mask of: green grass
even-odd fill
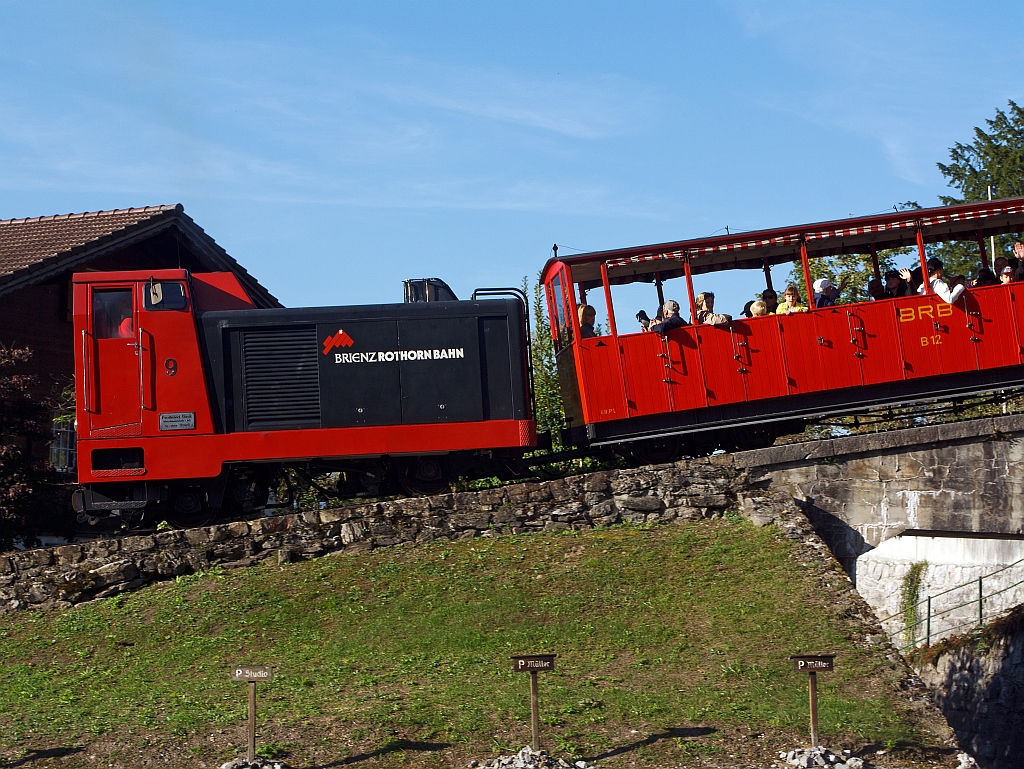
[[[794,545],[777,534],[733,519],[642,529],[626,527],[463,541],[324,558],[305,563],[196,575],[58,614],[17,614],[0,619],[0,757],[15,758],[28,751],[86,746],[63,759],[64,765],[86,765],[88,753],[138,766],[141,757],[164,751],[184,752],[212,764],[238,755],[244,742],[245,685],[229,681],[230,664],[274,664],[276,680],[259,686],[259,724],[265,750],[304,766],[363,756],[362,766],[412,764],[445,766],[516,749],[528,742],[528,676],[511,672],[511,653],[558,653],[558,670],[541,674],[541,711],[546,747],[589,758],[620,750],[602,762],[688,760],[740,749],[752,756],[801,742],[807,719],[806,678],[790,672],[790,653],[837,652],[837,672],[820,676],[821,732],[837,744],[939,744],[923,733],[897,692],[898,666],[854,646],[826,596],[818,599],[818,574],[789,557]]]

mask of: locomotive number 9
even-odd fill
[[[168,358],[164,361],[165,371],[166,376],[174,376],[177,372],[178,365],[176,360],[173,358]]]

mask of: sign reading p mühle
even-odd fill
[[[246,666],[240,665],[232,668],[231,681],[256,682],[264,682],[272,680],[273,677],[272,668],[268,666]]]

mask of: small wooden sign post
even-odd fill
[[[255,763],[256,735],[256,683],[270,681],[273,676],[272,669],[268,666],[249,666],[240,665],[231,667],[231,681],[243,681],[248,683],[248,744],[247,759],[250,764]]]
[[[532,747],[534,751],[540,751],[540,732],[539,709],[538,681],[537,674],[541,671],[551,671],[555,669],[555,659],[557,655],[551,654],[541,655],[518,655],[512,656],[514,672],[530,672],[531,727],[532,731]]]
[[[811,747],[819,746],[817,699],[817,671],[834,671],[834,654],[805,656],[795,655],[790,657],[794,664],[794,671],[799,672],[807,672],[809,676],[809,695],[810,713]]]

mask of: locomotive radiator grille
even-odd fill
[[[245,330],[242,335],[243,379],[246,430],[318,428],[321,422],[320,406],[318,345],[316,326],[298,328]]]

